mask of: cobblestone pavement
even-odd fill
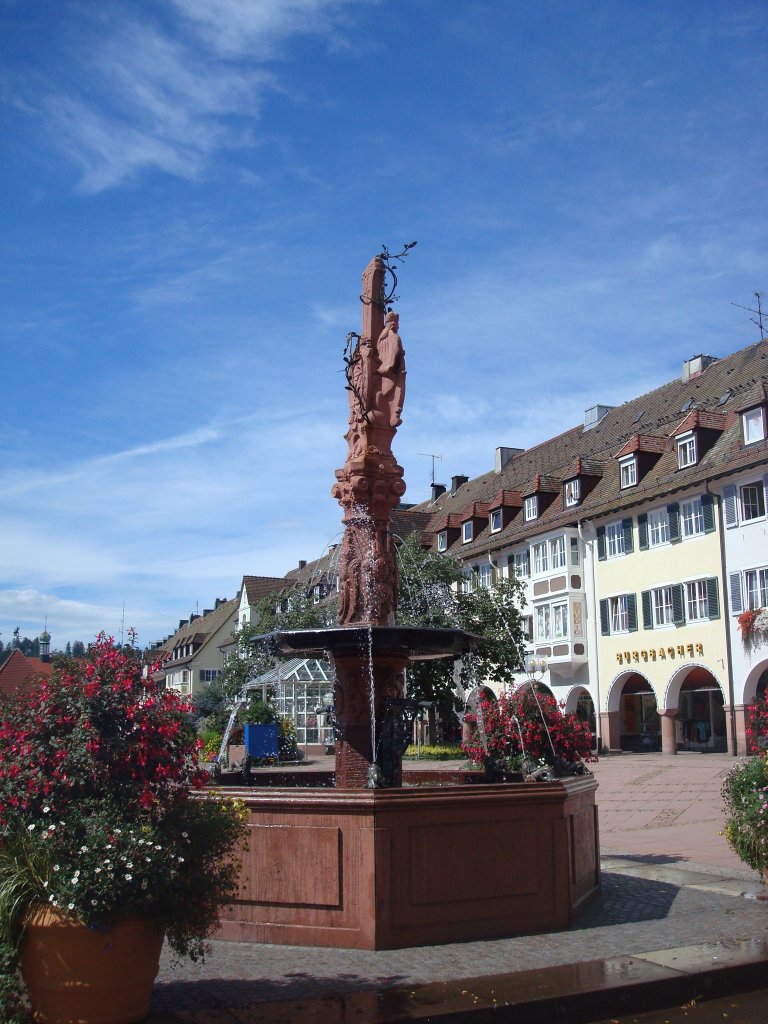
[[[768,905],[763,884],[733,856],[717,832],[722,825],[720,786],[734,759],[721,755],[680,756],[641,755],[606,758],[596,768],[602,844],[603,892],[572,929],[557,933],[389,951],[367,951],[217,942],[206,964],[183,963],[174,969],[165,954],[154,994],[152,1020],[160,1024],[170,1012],[205,1012],[205,1020],[227,1022],[235,1019],[226,1012],[229,1007],[508,973],[702,943],[768,939]],[[509,867],[515,869],[513,852]]]

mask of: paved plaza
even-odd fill
[[[224,1024],[311,1022],[453,1019],[447,1009],[493,1008],[511,984],[525,989],[564,985],[578,994],[590,984],[609,994],[605,1005],[594,995],[594,1019],[614,1013],[609,990],[620,980],[634,977],[660,985],[687,972],[703,976],[720,967],[768,972],[768,906],[762,881],[733,855],[718,832],[722,826],[721,785],[734,760],[726,755],[682,754],[676,757],[651,754],[606,756],[596,767],[601,836],[603,892],[570,930],[557,933],[379,952],[216,942],[206,964],[182,964],[175,968],[164,957],[153,999],[152,1024],[209,1021]],[[514,849],[505,851],[511,871],[527,869],[515,861]],[[532,1009],[521,1020],[535,1020]]]

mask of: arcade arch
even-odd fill
[[[639,672],[625,672],[616,676],[611,684],[608,695],[607,712],[602,715],[602,742],[604,748],[637,752],[650,752],[661,750],[661,727],[656,694],[649,680]]]
[[[677,750],[722,751],[727,751],[727,720],[724,706],[725,700],[721,684],[710,670],[700,665],[683,665],[670,677],[665,696],[665,707],[675,722],[675,742]]]

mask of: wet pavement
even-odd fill
[[[401,1021],[509,1021],[578,1024],[619,1021],[623,1024],[689,1021],[709,1024],[712,1020],[761,1024],[768,1019],[764,1002],[759,1017],[744,1016],[762,1003],[745,994],[768,985],[768,891],[757,875],[738,861],[717,832],[722,826],[720,786],[734,760],[724,755],[683,755],[673,758],[652,754],[606,757],[597,766],[603,881],[602,893],[572,928],[556,933],[389,951],[370,951],[216,942],[206,964],[183,963],[174,969],[165,955],[153,997],[151,1024],[256,1024],[332,1024],[355,1021],[367,1024]],[[526,870],[508,850],[510,870]],[[714,1000],[726,1001],[716,1012]]]

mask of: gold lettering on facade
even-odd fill
[[[684,656],[685,652],[685,648],[684,645],[680,644],[678,645],[677,646],[677,654],[680,656]]]
[[[642,658],[644,662],[648,661],[648,650],[644,650],[640,652]]]
[[[665,648],[660,648],[658,653],[659,655],[659,659],[662,660],[666,660],[666,653],[664,649]]]
[[[687,653],[689,656],[693,656],[694,652],[694,648],[693,644],[688,644],[686,648]]]
[[[635,652],[632,652],[632,660],[635,662],[639,662],[639,654],[637,651],[633,651]]]
[[[675,650],[674,646],[669,646],[667,649],[667,653],[671,659],[674,659],[675,655]]]
[[[695,645],[696,654],[699,655],[703,655],[703,646],[700,642]]]
[[[673,659],[677,656],[694,655],[703,656],[704,652],[702,643],[672,646],[665,648],[617,652],[616,659],[619,664],[639,663],[640,659],[644,662],[660,660]]]

